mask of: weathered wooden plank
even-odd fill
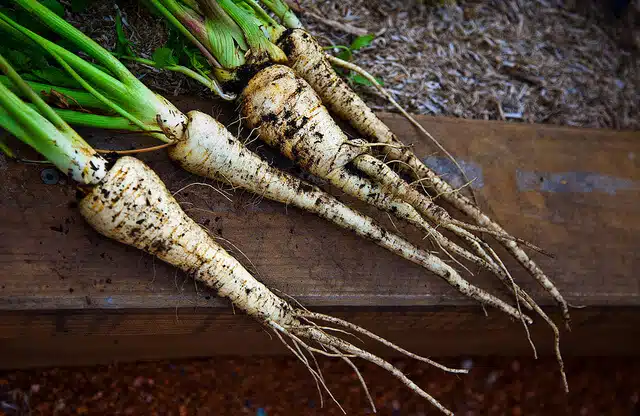
[[[181,309],[178,315],[165,309],[103,311],[99,313],[95,310],[21,311],[0,313],[0,368],[20,368],[37,366],[106,364],[113,361],[130,361],[222,355],[235,356],[289,354],[282,345],[248,317],[225,310]],[[531,350],[520,325],[496,314],[490,314],[488,318],[477,313],[475,308],[463,307],[390,309],[352,308],[315,308],[369,328],[374,328],[377,333],[416,353],[440,357],[478,355],[531,356]],[[640,348],[640,314],[633,308],[589,308],[574,311],[574,330],[562,338],[562,351],[567,356],[635,356]],[[532,335],[540,354],[547,355],[552,351],[550,332],[543,324],[533,326]],[[367,342],[367,348],[377,354],[393,356],[399,355],[373,342]]]
[[[515,235],[531,240],[557,255],[556,259],[533,255],[571,302],[597,310],[608,305],[634,309],[640,307],[640,278],[633,272],[639,268],[640,176],[637,158],[640,148],[639,133],[424,117],[418,118],[476,177],[472,185],[483,208]],[[175,311],[196,306],[210,313],[224,314],[228,305],[194,286],[172,268],[140,252],[105,239],[86,226],[75,209],[75,190],[68,184],[45,185],[40,177],[43,166],[23,165],[1,161],[0,173],[0,311],[22,311],[16,316],[34,316],[82,310],[94,319],[104,316],[110,323],[121,309],[135,315],[146,309],[157,311],[164,320],[163,330],[146,324],[138,337],[169,331]],[[221,237],[234,243],[250,260],[264,283],[297,298],[308,307],[427,307],[414,321],[449,319],[433,308],[463,306],[476,318],[473,324],[487,327],[492,321],[484,320],[482,310],[428,273],[372,244],[311,215],[236,191],[231,203],[206,187],[192,186],[178,193],[178,198],[193,217]],[[416,151],[443,172],[452,171],[445,160],[429,156],[434,149],[401,117],[384,113],[383,117],[406,143],[414,143]],[[143,156],[174,192],[199,179],[178,170],[160,153]],[[14,346],[27,339],[50,337],[49,331],[23,336],[18,321],[10,319],[1,327],[0,337]],[[91,142],[103,146],[128,147],[130,136],[83,131]],[[515,277],[544,304],[552,305],[549,299],[530,278],[509,261]],[[479,272],[471,279],[486,288],[506,294],[492,277]],[[216,111],[211,104],[187,98],[177,100],[180,107]],[[439,337],[434,330],[421,342],[438,350]],[[380,329],[397,319],[400,310],[383,321],[374,320],[372,329]],[[428,247],[420,235],[395,222],[416,243]],[[109,325],[101,325],[90,337],[109,336]],[[520,325],[512,323],[506,333],[522,338]],[[481,351],[499,350],[497,341],[488,341]],[[468,336],[454,321],[452,330],[461,337]],[[392,226],[385,216],[367,209],[383,221]],[[275,162],[287,167],[291,164],[276,157]],[[585,330],[593,325],[591,318],[585,320]],[[596,319],[608,323],[609,313]],[[216,335],[225,331],[216,327]]]

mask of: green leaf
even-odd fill
[[[119,9],[117,9],[116,20],[116,48],[115,55],[118,57],[126,56],[135,57],[136,55],[132,48],[132,44],[130,40],[126,37],[123,26],[121,13]]]
[[[177,65],[178,61],[173,54],[173,50],[169,48],[165,47],[161,47],[156,49],[153,53],[152,58],[160,68],[168,66]]]
[[[352,57],[352,54],[350,50],[349,49],[345,49],[336,55],[336,57],[345,61],[350,61]]]
[[[24,52],[12,49],[6,50],[0,47],[0,51],[6,58],[11,64],[14,69],[19,72],[29,68],[29,65],[31,61],[30,57]]]
[[[15,47],[5,47],[4,45],[0,46],[0,52],[12,65],[14,69],[20,73],[30,73],[36,70],[50,67],[47,56],[43,50],[37,47],[32,47],[32,45],[24,45],[25,46],[19,48]]]
[[[189,61],[192,67],[199,72],[209,71],[210,66],[206,59],[200,52],[192,49],[185,48],[184,53],[189,57]]]
[[[371,44],[372,41],[374,40],[375,36],[374,34],[368,34],[366,35],[358,36],[351,44],[350,48],[353,52],[354,51],[358,50]]]
[[[50,66],[45,68],[32,70],[30,73],[38,78],[40,82],[45,82],[49,84],[62,87],[75,88],[82,88],[66,71]]]
[[[64,6],[56,0],[40,0],[40,3],[48,8],[56,14],[61,17],[64,17]]]
[[[361,75],[357,73],[352,73],[349,75],[349,79],[354,83],[361,85],[369,86],[373,86],[373,85],[368,79]],[[381,78],[377,77],[375,77],[375,78],[379,85],[383,85],[383,82]]]

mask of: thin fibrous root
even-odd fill
[[[447,409],[439,402],[434,398],[423,390],[412,381],[400,370],[387,361],[377,356],[359,348],[341,339],[317,330],[316,328],[310,326],[304,327],[297,327],[293,326],[285,329],[299,337],[311,340],[321,345],[355,355],[376,365],[386,370],[398,379],[413,392],[424,398],[446,415],[453,415],[453,413]]]
[[[364,69],[359,66],[336,57],[327,53],[326,56],[329,61],[333,64],[353,71],[365,77],[391,104],[413,125],[442,151],[455,165],[462,175],[466,182],[471,182],[467,176],[464,170],[450,152],[445,149],[438,140],[410,115],[374,77]],[[476,197],[471,188],[468,188],[475,204],[477,205]]]
[[[278,43],[282,45],[289,59],[289,64],[298,75],[306,80],[321,97],[323,101],[333,113],[346,120],[364,137],[372,141],[393,145],[383,150],[388,158],[402,161],[401,168],[416,179],[425,179],[425,185],[436,194],[440,195],[455,208],[473,219],[477,225],[486,227],[498,232],[505,232],[502,227],[479,209],[476,202],[471,200],[460,192],[455,192],[452,186],[441,178],[409,149],[398,149],[394,145],[403,145],[402,141],[382,122],[364,102],[333,69],[331,62],[327,59],[326,54],[312,36],[300,29],[294,29],[281,38]],[[561,307],[567,328],[570,328],[569,310],[566,301],[555,285],[536,263],[531,260],[521,247],[511,240],[495,237],[510,253],[551,295]]]
[[[206,187],[220,194],[221,195],[230,202],[233,202],[229,195],[231,194],[227,192],[217,188],[212,185],[206,183],[198,182],[193,182],[186,185],[171,194],[175,197],[178,193],[179,193],[190,187],[195,186],[199,186]],[[213,211],[208,211],[211,212]]]
[[[387,153],[391,159],[403,161],[400,165],[408,173],[419,179],[423,179],[428,188],[440,195],[457,210],[467,215],[480,227],[492,230],[496,233],[495,237],[507,250],[552,297],[560,305],[567,330],[570,330],[570,316],[567,302],[552,281],[512,238],[502,237],[509,234],[498,223],[490,218],[463,194],[454,191],[450,184],[441,179],[434,171],[418,159],[416,155],[410,152],[403,152],[393,148],[388,148]],[[395,144],[400,141],[394,136],[388,138],[378,137],[379,141]]]
[[[360,383],[364,390],[371,407],[373,413],[378,413],[374,402],[371,396],[367,385],[362,375],[358,369],[352,361],[347,356],[342,353],[335,347],[331,346],[330,349],[340,356],[347,364],[351,367],[358,378]]]
[[[494,255],[500,266],[498,272],[496,273],[504,284],[511,287],[515,293],[518,309],[520,311],[520,302],[517,300],[522,300],[524,305],[538,314],[552,329],[554,336],[554,350],[559,367],[565,392],[569,393],[568,383],[564,369],[564,365],[560,350],[560,334],[557,326],[532,298],[529,294],[517,285],[504,264],[493,250],[489,248]],[[533,350],[535,359],[537,359],[537,353],[535,345],[530,335],[528,327],[524,325],[528,340]]]
[[[516,237],[510,235],[505,233],[492,230],[485,227],[482,227],[466,223],[462,221],[452,218],[451,221],[455,224],[462,228],[469,230],[490,234],[490,235],[514,241],[523,245],[550,258],[555,258],[555,255],[526,240]]]
[[[275,327],[270,323],[273,331],[280,340],[285,347],[297,358],[303,363],[312,376],[316,384],[320,400],[320,407],[323,408],[324,406],[324,401],[321,388],[320,387],[319,375],[311,367],[305,357],[301,355],[285,341],[280,332],[282,332],[288,335],[285,331],[281,331],[281,330]],[[338,404],[339,408],[341,406]]]
[[[160,150],[171,146],[176,143],[171,142],[169,143],[165,143],[160,145],[142,148],[137,149],[121,150],[99,149],[95,148],[94,150],[98,153],[106,154],[110,154],[127,155],[145,153]]]
[[[489,247],[490,251],[496,260],[499,264],[501,269],[504,271],[513,291],[516,302],[517,309],[522,316],[522,313],[519,290],[522,291],[522,289],[517,286],[513,278],[508,270],[502,261],[497,255],[494,250]],[[523,325],[528,341],[533,351],[534,357],[537,360],[537,351],[526,322],[522,319],[521,321]],[[525,305],[533,307],[528,301],[524,301]]]
[[[339,318],[315,312],[307,311],[301,311],[297,313],[298,317],[310,319],[315,319],[332,323],[362,334],[381,343],[386,346],[395,350],[409,357],[428,364],[447,372],[452,373],[460,373],[464,374],[468,373],[468,369],[458,369],[447,367],[428,358],[417,355],[406,350],[375,334],[361,327]]]
[[[569,391],[568,382],[564,368],[564,364],[561,353],[560,348],[560,336],[558,327],[556,325],[550,318],[530,296],[526,292],[522,291],[521,295],[531,304],[535,311],[540,316],[546,321],[551,328],[554,334],[554,350],[559,367],[564,388],[566,393],[570,392]]]

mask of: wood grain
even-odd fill
[[[21,355],[41,349],[68,350],[71,362],[83,339],[87,346],[105,344],[99,339],[117,337],[112,330],[126,322],[135,322],[136,333],[122,335],[134,338],[151,348],[147,355],[140,346],[126,355],[122,346],[111,348],[112,357],[178,354],[182,335],[186,353],[272,352],[281,350],[257,336],[265,334],[257,324],[230,315],[229,306],[170,267],[138,251],[103,238],[87,226],[77,212],[75,189],[67,183],[44,184],[40,176],[44,166],[0,161],[0,339],[0,351]],[[589,307],[573,312],[577,319],[574,352],[624,353],[628,348],[600,341],[591,347],[583,339],[590,332],[614,339],[637,329],[640,300],[640,279],[635,271],[640,269],[640,171],[636,155],[640,155],[640,133],[423,117],[418,120],[458,158],[482,174],[473,185],[482,207],[513,234],[536,243],[556,255],[555,259],[533,254],[570,303]],[[356,317],[378,316],[368,321],[372,330],[398,326],[391,338],[405,340],[424,352],[450,352],[450,346],[474,334],[481,340],[467,345],[466,353],[495,353],[527,346],[519,324],[508,322],[492,327],[499,315],[493,310],[485,320],[483,310],[422,269],[312,215],[235,190],[231,203],[209,187],[192,185],[176,194],[186,211],[207,228],[267,285],[294,297],[308,307],[334,311],[336,307]],[[190,184],[204,181],[175,168],[162,152],[142,156],[174,192]],[[418,155],[426,157],[436,152],[409,123],[394,114],[380,115],[405,142],[413,144]],[[91,143],[107,148],[139,147],[152,142],[132,136],[80,130]],[[511,261],[507,261],[515,278],[544,305],[553,306],[548,296]],[[507,298],[509,294],[490,276],[477,272],[470,280]],[[175,99],[181,109],[196,108],[217,114],[215,105],[187,97]],[[431,247],[420,235],[395,221],[400,231],[422,247]],[[263,147],[258,150],[279,166],[298,172],[290,164]],[[57,325],[61,315],[72,332],[59,334]],[[431,326],[420,338],[411,329],[417,325]],[[176,310],[190,322],[187,329],[175,320]],[[366,209],[390,227],[394,227],[384,215]],[[208,347],[200,350],[190,340],[200,339]],[[256,343],[246,343],[244,333],[254,334]],[[467,318],[455,320],[460,307]],[[154,336],[165,341],[155,346]]]

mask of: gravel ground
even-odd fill
[[[120,414],[129,415],[246,415],[269,416],[298,414],[303,415],[342,415],[335,404],[328,403],[321,409],[314,382],[300,363],[292,359],[277,358],[253,359],[221,359],[154,362],[68,369],[49,369],[0,373],[0,415],[26,415],[27,402],[32,415]],[[470,374],[458,378],[406,360],[393,361],[431,394],[460,416],[485,415],[579,415],[640,416],[638,401],[640,391],[640,359],[615,359],[609,358],[567,359],[567,367],[572,394],[565,396],[554,372],[555,362],[550,360],[477,358],[447,362],[471,368]],[[434,415],[439,414],[427,403],[411,393],[383,371],[374,366],[358,364],[367,381],[380,415]],[[366,398],[352,373],[340,361],[322,360],[321,365],[329,386],[349,415],[369,414]]]
[[[631,10],[621,18],[614,17],[611,5],[617,2],[540,0],[534,1],[454,1],[452,5],[440,7],[424,6],[425,1],[359,0],[348,2],[307,0],[300,3],[303,23],[327,45],[348,45],[358,31],[343,29],[344,24],[378,35],[372,44],[354,55],[356,62],[383,80],[394,96],[409,112],[481,119],[496,119],[592,127],[639,129],[640,123],[640,2],[631,2]],[[358,92],[368,97],[370,104],[377,109],[394,110],[391,106],[375,96],[371,87],[357,87]]]

